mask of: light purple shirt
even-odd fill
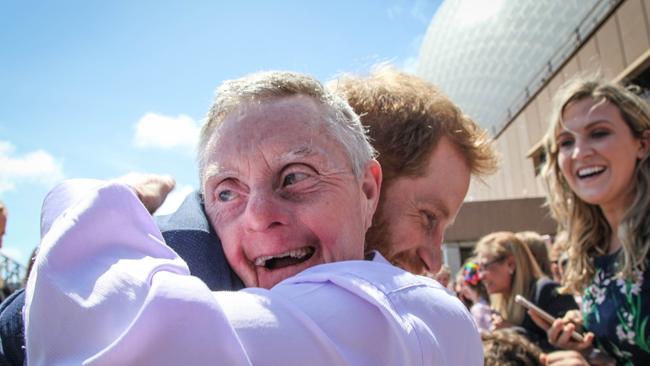
[[[483,365],[480,337],[470,315],[459,301],[433,280],[410,274],[389,264],[377,253],[375,261],[347,261],[315,266],[280,283],[270,290],[251,288],[236,292],[211,292],[203,282],[190,275],[186,263],[165,244],[151,217],[129,187],[114,183],[105,185],[78,199],[68,183],[58,187],[45,198],[43,217],[57,217],[48,222],[34,269],[27,286],[25,317],[28,365],[439,365]]]

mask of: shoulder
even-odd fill
[[[328,282],[360,294],[363,293],[376,298],[390,298],[407,292],[418,291],[436,297],[454,299],[448,290],[435,281],[426,277],[414,275],[390,264],[384,260],[375,260],[371,261],[361,260],[345,261],[323,264],[308,269],[293,277],[289,278],[281,283],[301,283]]]
[[[4,360],[8,364],[22,365],[24,358],[24,336],[22,314],[22,310],[25,303],[25,298],[24,289],[20,289],[4,300],[0,306],[0,342],[2,346],[0,349],[0,365]]]
[[[177,230],[194,230],[206,232],[211,232],[211,228],[204,211],[203,206],[203,202],[201,194],[197,191],[193,191],[184,199],[182,203],[176,211],[168,215],[159,216],[155,216],[156,223],[162,232]]]
[[[534,287],[535,291],[540,292],[546,293],[555,291],[559,286],[560,285],[556,282],[546,277],[541,277],[543,278],[540,278],[535,282]]]
[[[244,287],[241,281],[232,270],[225,256],[220,240],[212,228],[204,210],[203,201],[200,192],[194,191],[187,196],[177,210],[169,215],[161,216],[155,216],[156,223],[162,234],[166,244],[176,252],[187,264],[192,275],[196,276],[206,283],[211,290],[237,290]]]
[[[308,307],[313,306],[308,303],[316,298],[323,298],[316,311],[310,310],[310,313],[320,312],[324,306],[330,317],[340,317],[342,313],[350,313],[348,303],[358,307],[358,315],[350,319],[350,314],[343,315],[351,322],[359,322],[365,317],[360,314],[374,312],[395,336],[413,345],[424,360],[435,360],[435,364],[447,365],[464,364],[482,364],[482,350],[478,331],[471,315],[462,303],[436,281],[422,276],[414,275],[392,265],[378,261],[344,261],[313,267],[281,283],[272,290],[284,293],[284,297]]]
[[[533,298],[533,302],[556,317],[564,315],[567,310],[578,309],[577,303],[575,301],[574,297],[570,294],[563,294],[559,292],[560,284],[544,277],[537,280],[534,287]]]

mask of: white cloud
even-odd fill
[[[399,5],[393,5],[386,10],[387,15],[389,19],[389,20],[393,20],[401,16],[401,15],[404,11],[403,7]]]
[[[183,201],[194,189],[191,185],[177,185],[174,189],[166,198],[163,204],[157,211],[156,209],[155,215],[165,215],[173,213],[180,206]]]
[[[171,117],[150,112],[141,117],[135,126],[135,130],[134,143],[136,147],[145,148],[149,147],[166,149],[178,147],[187,148],[193,151],[197,143],[200,130],[199,124],[190,117],[185,115],[180,115],[176,117]]]
[[[46,151],[42,150],[33,151],[21,156],[13,156],[15,149],[14,145],[7,141],[0,141],[0,192],[12,190],[16,187],[16,184],[23,182],[31,182],[46,185],[50,185],[62,180],[64,176],[62,168],[62,164]]]

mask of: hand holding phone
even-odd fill
[[[520,305],[526,308],[535,312],[543,319],[551,325],[555,320],[555,318],[522,296],[517,294],[515,297],[515,302]],[[571,338],[578,342],[583,342],[584,338],[582,334],[578,333],[577,331],[573,331]]]

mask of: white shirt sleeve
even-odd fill
[[[25,322],[28,365],[426,365],[483,365],[480,338],[470,316],[459,301],[446,293],[435,281],[411,275],[383,262],[352,261],[316,266],[282,282],[271,290],[248,289],[237,292],[211,292],[204,283],[192,276],[183,260],[165,244],[151,217],[130,189],[120,184],[108,184],[79,199],[59,200],[51,193],[44,204],[44,212],[61,212],[46,231],[26,292]]]

